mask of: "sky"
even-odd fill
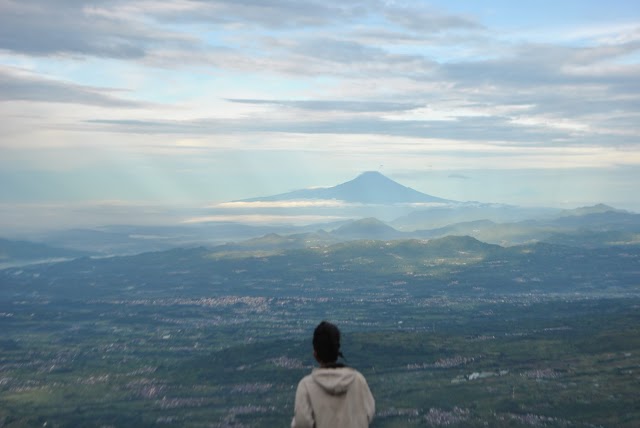
[[[636,1],[451,1],[153,0],[0,0],[0,220],[3,226],[81,221],[83,215],[100,213],[100,221],[115,221],[115,217],[166,220],[169,206],[173,211],[311,187],[336,185],[372,169],[419,191],[443,198],[534,206],[577,207],[603,202],[622,209],[640,210],[640,4]]]

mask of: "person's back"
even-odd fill
[[[367,428],[373,417],[375,410],[375,402],[365,379],[357,370],[336,363],[338,356],[342,356],[340,349],[340,333],[336,326],[327,322],[321,322],[314,332],[314,356],[320,364],[320,368],[315,368],[310,375],[305,376],[299,383],[296,393],[294,418],[291,427],[300,428]]]

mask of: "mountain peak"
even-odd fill
[[[356,177],[356,179],[363,178],[383,178],[389,180],[388,177],[385,176],[381,173],[377,171],[364,171]]]
[[[355,202],[379,204],[411,203],[428,202],[447,202],[446,200],[422,193],[408,187],[404,186],[376,171],[367,171],[362,173],[354,179],[336,186],[330,189],[336,194],[336,199],[341,199],[346,201]]]
[[[366,183],[370,185],[375,185],[383,183],[393,183],[399,185],[398,183],[377,171],[365,171],[357,176],[357,177],[343,184],[350,183],[348,182],[353,182],[357,183],[362,182]]]

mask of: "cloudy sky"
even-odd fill
[[[0,209],[7,223],[24,210],[54,212],[57,206],[99,207],[126,211],[127,207],[197,206],[344,182],[367,170],[375,170],[417,190],[447,199],[571,207],[601,202],[640,211],[640,7],[637,1],[451,1],[153,0],[0,0]]]

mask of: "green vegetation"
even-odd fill
[[[419,299],[405,302],[360,302],[348,299],[269,299],[261,300],[216,299],[204,304],[183,305],[70,303],[2,304],[4,338],[0,343],[0,420],[5,427],[30,426],[144,426],[286,426],[291,415],[294,385],[313,366],[309,338],[315,321],[331,317],[343,327],[346,359],[365,374],[377,399],[378,416],[374,426],[482,426],[486,421],[491,426],[600,426],[633,427],[640,421],[640,410],[636,404],[640,369],[640,327],[637,314],[640,299],[526,302],[513,300],[509,302]]]
[[[313,366],[310,339],[313,328],[321,319],[333,320],[343,329],[343,350],[348,362],[365,373],[377,401],[376,427],[446,426],[451,427],[636,427],[640,421],[640,329],[638,279],[640,249],[633,246],[585,249],[546,244],[504,248],[467,238],[448,237],[437,241],[363,241],[273,253],[221,253],[201,248],[35,266],[0,270],[0,427],[150,426],[259,427],[287,426],[291,418],[295,385]]]

